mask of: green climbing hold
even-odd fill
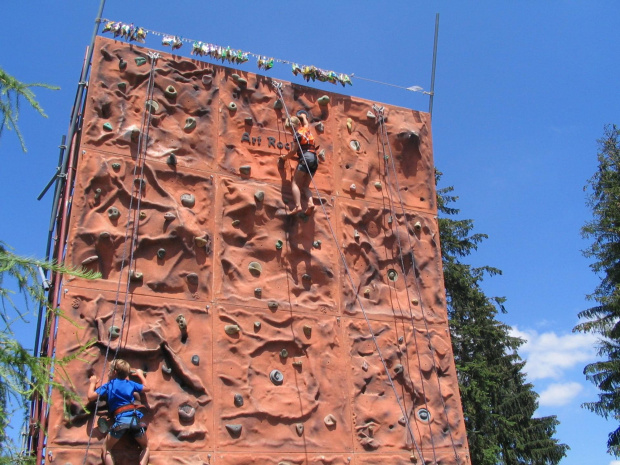
[[[239,333],[241,329],[238,325],[226,325],[224,328],[226,334],[230,335],[234,335]]]
[[[195,118],[191,117],[188,117],[186,120],[185,127],[184,125],[184,130],[189,132],[190,131],[196,128],[196,122]]]
[[[103,128],[104,130],[109,132],[113,130],[113,126],[108,122],[107,122],[103,124]]]
[[[125,61],[121,58],[119,61],[119,68],[122,72],[123,71],[125,70],[127,66],[127,62]]]
[[[239,87],[243,88],[247,87],[247,80],[243,78],[238,78],[236,81],[239,86]]]
[[[111,326],[109,329],[109,335],[111,339],[117,339],[120,335],[120,328],[117,326]]]
[[[277,99],[274,103],[273,108],[277,110],[278,109],[282,109],[284,105],[281,99]]]
[[[135,60],[135,62],[137,66],[141,66],[145,64],[146,64],[147,60],[145,57],[136,57]]]
[[[256,191],[254,195],[255,198],[257,202],[262,202],[264,199],[265,194],[264,191]]]
[[[111,164],[111,165],[114,170],[117,171],[120,169],[121,165],[120,163],[116,162],[114,163]]]
[[[277,240],[276,242],[276,246],[275,246],[277,250],[281,250],[283,246],[283,241],[281,240]]]
[[[308,338],[310,338],[312,333],[312,327],[308,325],[304,325],[303,328],[304,335]]]
[[[186,207],[191,208],[195,205],[195,198],[193,194],[186,193],[181,195],[181,201],[182,205]]]
[[[389,269],[387,273],[387,275],[388,279],[392,281],[396,281],[398,277],[398,275],[397,271],[393,269]]]
[[[170,166],[175,166],[177,163],[176,155],[173,153],[171,153],[168,157],[166,161],[166,163]]]
[[[241,174],[249,176],[251,172],[251,166],[247,165],[244,165],[239,168],[240,175]]]
[[[177,91],[174,86],[170,85],[165,89],[164,93],[166,97],[171,98],[175,98],[177,95]]]
[[[375,182],[374,184],[375,188],[379,189],[380,191],[382,188],[382,183],[380,182]]]
[[[237,74],[235,73],[231,75],[231,78],[234,80],[232,81],[238,82],[238,81],[240,78],[241,77]]]
[[[248,266],[248,268],[250,272],[253,276],[260,276],[260,275],[262,271],[262,267],[259,262],[252,261]]]
[[[282,358],[286,358],[288,357],[288,353],[287,348],[286,350],[285,348],[280,351],[280,357]]]
[[[125,92],[127,85],[127,83],[125,82],[119,82],[117,85],[118,88],[123,92]]]
[[[317,101],[319,105],[324,106],[330,103],[330,98],[328,95],[324,95],[317,100]]]
[[[208,242],[208,240],[202,237],[196,237],[195,236],[194,241],[197,247],[201,248],[205,248],[207,246]]]

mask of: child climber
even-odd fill
[[[117,359],[110,364],[109,381],[96,390],[97,376],[90,376],[90,384],[87,396],[89,401],[95,401],[100,397],[106,396],[109,412],[114,418],[114,423],[105,439],[102,450],[102,460],[104,465],[115,465],[110,451],[126,432],[130,432],[142,450],[140,456],[140,465],[147,465],[150,454],[146,432],[146,426],[141,420],[143,415],[134,404],[134,393],[147,392],[146,380],[142,370],[131,370],[129,363],[125,360]],[[128,379],[130,373],[136,375],[140,383],[135,382]]]
[[[313,135],[310,131],[306,112],[299,111],[299,117],[294,116],[287,119],[284,126],[291,131],[295,138],[291,151],[287,154],[281,156],[280,159],[285,160],[291,158],[296,155],[299,157],[298,164],[292,179],[292,192],[295,205],[290,214],[296,214],[302,211],[301,198],[301,193],[300,189],[303,189],[307,198],[307,207],[304,213],[307,215],[311,215],[315,209],[309,184],[318,167],[318,161],[316,153],[316,148]]]

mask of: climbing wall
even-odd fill
[[[116,354],[146,372],[150,391],[140,399],[146,405],[152,465],[174,464],[271,465],[316,464],[349,465],[435,463],[444,465],[470,463],[447,320],[436,215],[430,115],[398,107],[373,108],[373,102],[283,82],[281,100],[268,77],[162,53],[153,66],[149,50],[99,37],[96,43],[83,123],[66,254],[67,263],[102,272],[99,281],[65,278],[60,307],[68,319],[61,319],[56,339],[57,357],[79,355],[58,372],[57,380],[85,399],[90,375],[101,377],[106,353],[110,361]],[[47,458],[61,464],[98,463],[106,405],[101,402],[97,417],[55,391],[50,413]],[[296,163],[277,161],[293,141],[282,125],[287,112],[308,111],[322,161],[316,174],[315,215],[289,215],[292,204],[290,180]],[[117,464],[136,463],[138,450],[133,440],[123,439],[113,451]]]

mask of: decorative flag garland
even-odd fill
[[[248,61],[250,56],[257,58],[257,68],[266,71],[272,69],[275,62],[291,65],[292,73],[296,76],[300,75],[306,81],[311,81],[329,82],[333,84],[339,83],[343,86],[353,84],[351,77],[388,86],[395,87],[414,92],[418,92],[428,95],[433,95],[418,86],[404,87],[361,77],[353,74],[349,75],[306,65],[301,65],[289,61],[261,55],[203,42],[186,39],[173,35],[165,34],[128,24],[102,19],[104,23],[103,33],[111,33],[116,37],[120,37],[128,41],[135,41],[144,43],[148,33],[162,37],[162,46],[169,46],[174,50],[181,48],[184,41],[192,45],[191,55],[208,56],[214,59],[235,64],[242,64]]]

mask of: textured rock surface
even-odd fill
[[[331,93],[327,106],[317,102],[326,92],[284,83],[284,109],[273,108],[278,97],[267,77],[164,54],[155,63],[152,97],[148,97],[151,65],[147,50],[106,39],[97,38],[82,134],[67,252],[67,263],[101,271],[103,280],[65,279],[60,308],[79,325],[60,320],[57,341],[58,355],[73,355],[90,342],[95,343],[66,367],[74,389],[85,398],[89,375],[100,376],[106,351],[110,360],[115,353],[146,372],[151,391],[146,398],[152,464],[395,464],[416,463],[467,464],[469,460],[457,382],[448,331],[437,226],[429,115],[397,107],[385,107],[387,141],[368,101]],[[286,110],[308,110],[318,145],[326,152],[315,179],[323,204],[312,217],[286,215],[291,204],[290,181],[296,163],[277,163],[293,141],[282,125]],[[54,393],[47,446],[57,463],[82,463],[93,417]],[[113,450],[118,464],[135,463],[137,448],[126,438]],[[95,430],[87,463],[95,464],[102,435]],[[407,417],[406,421],[384,367],[382,357]],[[110,339],[112,325],[122,330],[120,337]],[[281,373],[281,384],[269,378],[275,369]],[[139,66],[134,59],[147,56],[147,63]]]

